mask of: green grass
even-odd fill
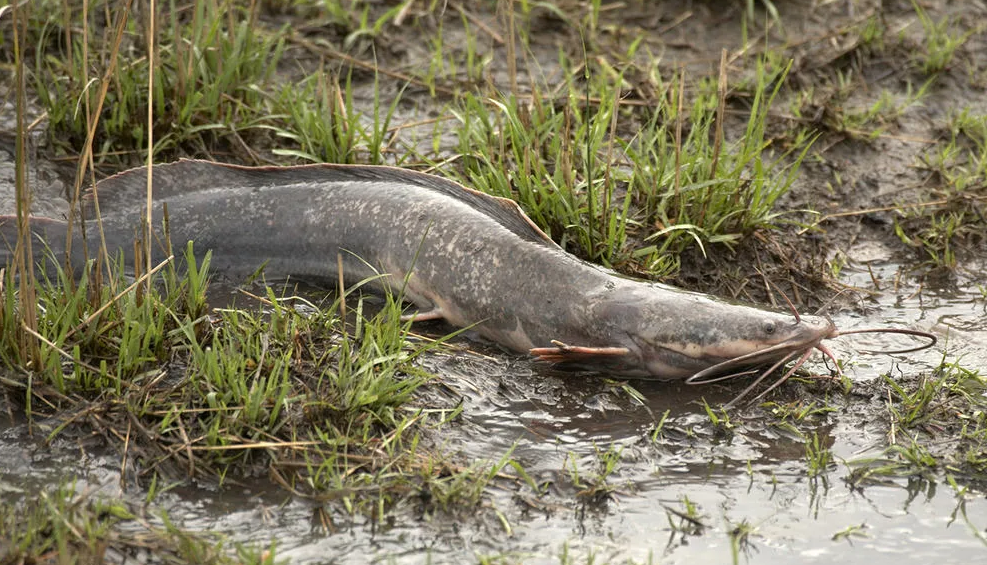
[[[887,26],[883,18],[879,15],[875,14],[868,18],[859,28],[860,40],[863,46],[879,52],[883,50],[887,30]]]
[[[850,471],[846,479],[852,486],[880,482],[896,477],[910,477],[930,481],[943,474],[965,480],[981,480],[987,473],[987,458],[982,457],[987,444],[987,420],[984,416],[985,403],[982,391],[987,390],[987,379],[978,372],[965,367],[959,361],[945,362],[932,376],[906,386],[886,375],[887,444],[881,457],[856,458],[845,463]]]
[[[681,509],[664,506],[669,526],[674,535],[679,534],[683,539],[687,536],[692,536],[694,537],[703,535],[710,526],[704,521],[708,518],[700,512],[700,508],[691,500],[687,496],[683,496],[681,502]]]
[[[898,428],[909,429],[948,420],[948,415],[958,407],[963,410],[970,410],[986,404],[979,394],[987,387],[987,381],[979,372],[965,367],[958,361],[946,364],[945,359],[938,370],[929,377],[920,379],[916,385],[906,387],[885,374],[884,379],[888,387],[888,408],[892,424]]]
[[[766,134],[767,115],[785,77],[786,68],[771,72],[759,64],[750,100],[749,117],[744,134],[735,142],[724,141],[716,126],[719,107],[726,102],[712,93],[697,97],[688,108],[659,98],[654,107],[643,110],[621,109],[619,91],[622,77],[591,76],[585,87],[571,79],[561,100],[549,100],[543,90],[535,89],[528,99],[502,98],[490,101],[467,93],[453,111],[461,126],[459,133],[459,160],[466,165],[464,183],[495,195],[515,199],[535,222],[565,248],[590,260],[613,266],[637,264],[629,269],[657,276],[675,272],[679,254],[690,247],[731,246],[758,230],[775,228],[786,221],[774,206],[795,180],[801,162],[811,144],[811,137],[794,138],[788,147],[775,152]],[[669,85],[668,92],[673,95],[683,84],[677,80]],[[573,66],[563,59],[562,67]]]
[[[854,539],[865,539],[871,537],[866,533],[867,527],[866,523],[860,523],[862,524],[849,526],[843,530],[836,532],[832,537],[833,541],[845,540],[852,545]]]
[[[903,96],[899,97],[888,90],[883,90],[876,100],[864,107],[854,108],[845,108],[842,115],[838,118],[840,121],[838,129],[856,136],[860,136],[873,141],[890,129],[898,118],[909,108],[921,104],[921,100],[927,96],[932,82],[928,80],[915,90],[910,84]],[[855,89],[858,85],[847,85]]]
[[[987,197],[984,186],[987,175],[987,116],[971,107],[952,112],[947,125],[949,137],[940,141],[922,155],[920,166],[933,175],[935,199],[927,202],[902,206],[902,215],[895,220],[895,232],[904,244],[919,250],[930,266],[954,269],[959,261],[975,253],[976,246],[985,240],[984,235],[987,225],[984,214]]]
[[[950,17],[945,16],[937,21],[933,20],[917,1],[912,0],[912,5],[923,29],[923,39],[922,48],[915,50],[913,60],[923,72],[929,74],[940,73],[948,68],[957,50],[975,33],[975,30],[961,32],[955,29]]]
[[[719,436],[724,437],[728,437],[734,433],[736,425],[731,419],[727,409],[720,407],[711,407],[704,397],[702,403],[703,408],[715,433]]]
[[[103,284],[88,269],[82,276],[78,285],[60,268],[54,273],[41,272],[42,286],[36,289],[39,314],[35,332],[19,322],[22,314],[17,301],[18,287],[13,271],[6,271],[3,292],[4,331],[0,339],[0,357],[9,366],[30,367],[41,379],[39,383],[51,387],[56,394],[98,395],[109,388],[122,395],[124,388],[132,388],[148,368],[164,361],[167,350],[179,344],[169,335],[175,328],[173,317],[185,305],[186,287],[174,285],[175,292],[167,296],[145,296],[121,277],[112,284]],[[30,358],[30,351],[22,347],[21,341],[29,330],[46,345],[40,360]],[[114,293],[116,287],[127,288],[126,292]],[[64,365],[67,358],[71,362],[67,370]]]
[[[756,535],[757,527],[745,519],[729,527],[728,534],[730,543],[731,557],[731,562],[735,565],[741,562],[741,556],[745,557],[749,559],[751,554],[756,552],[756,548],[751,539]]]
[[[240,564],[272,565],[278,562],[275,542],[265,548],[231,543],[219,536],[185,531],[175,526],[164,513],[149,519],[142,514],[142,510],[128,503],[78,493],[70,483],[49,488],[17,502],[6,496],[0,504],[0,558],[6,563],[37,563],[48,562],[71,563],[102,563],[110,555],[139,557],[149,554],[166,563]]]
[[[285,45],[285,33],[269,33],[257,28],[257,3],[250,11],[245,4],[216,0],[189,4],[158,2],[159,40],[154,71],[155,158],[171,158],[183,149],[205,149],[218,146],[242,147],[255,131],[268,127],[270,120],[265,111],[265,90],[270,88]],[[95,127],[95,159],[120,165],[141,162],[147,150],[146,123],[135,117],[146,116],[149,103],[147,85],[151,75],[142,25],[125,7],[125,3],[107,0],[90,4],[88,13],[83,13],[83,4],[65,4],[65,10],[36,6],[29,14],[38,20],[30,28],[41,30],[34,42],[34,87],[48,115],[50,141],[67,155],[78,155],[91,127]],[[105,66],[94,66],[102,75],[93,75],[94,62],[100,52],[114,55]],[[113,14],[114,21],[103,21],[103,14]]]
[[[590,469],[583,469],[578,458],[573,453],[568,453],[564,467],[570,483],[576,490],[576,498],[583,504],[593,506],[599,506],[612,498],[619,487],[611,482],[612,475],[617,471],[621,458],[622,448],[612,444],[606,449],[601,449],[599,445],[594,445],[595,455],[595,461],[590,462]]]
[[[271,150],[274,155],[312,162],[381,164],[390,162],[385,153],[389,139],[389,131],[395,110],[400,102],[400,93],[392,99],[384,110],[379,90],[375,88],[373,106],[368,116],[356,109],[352,85],[352,73],[347,75],[345,83],[341,85],[337,77],[319,72],[298,84],[284,85],[273,99],[270,110],[284,122],[271,127],[280,143],[289,145]],[[403,159],[399,158],[394,160],[399,164]]]
[[[921,105],[935,83],[934,79],[927,79],[917,87],[909,80],[903,90],[899,87],[881,89],[878,94],[861,99],[859,93],[866,83],[854,69],[845,71],[837,70],[827,83],[801,91],[789,101],[790,110],[795,117],[813,121],[833,132],[858,140],[873,142],[896,129],[898,120],[910,109]]]
[[[836,412],[837,408],[825,404],[821,405],[814,401],[807,403],[800,399],[787,403],[781,403],[772,401],[763,403],[763,407],[770,410],[775,417],[782,421],[800,422],[813,419],[831,413]]]
[[[950,517],[949,525],[958,520],[962,520],[966,525],[974,536],[987,547],[987,536],[982,530],[982,526],[977,524],[967,513],[966,504],[971,495],[969,487],[959,485],[953,477],[948,476],[946,481],[953,490],[957,501],[957,504]]]
[[[813,432],[811,438],[805,437],[805,449],[808,477],[813,478],[826,474],[829,470],[833,463],[833,454],[829,447],[824,445],[820,439],[818,433]]]

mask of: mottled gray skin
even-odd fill
[[[178,251],[191,239],[198,254],[213,250],[213,271],[234,278],[249,275],[266,262],[265,276],[336,280],[338,255],[342,257],[344,277],[350,284],[385,272],[384,283],[398,289],[411,271],[405,297],[424,314],[434,314],[459,327],[474,325],[480,335],[516,351],[553,347],[553,341],[582,348],[621,348],[620,354],[562,356],[565,363],[640,378],[681,379],[726,360],[783,343],[790,343],[746,364],[767,362],[812,346],[836,330],[825,318],[803,317],[799,324],[792,316],[739,305],[662,285],[627,279],[566,254],[531,223],[514,202],[485,195],[437,177],[389,167],[325,165],[279,168],[248,168],[198,161],[184,161],[154,166],[155,222],[159,227],[163,204],[167,202],[172,243]],[[97,189],[106,240],[111,251],[131,251],[143,206],[147,170],[137,169],[101,181]],[[58,253],[64,244],[65,222],[34,218],[31,229]],[[0,234],[13,242],[13,218],[0,219]],[[90,254],[95,253],[99,239],[90,223]],[[155,264],[164,257],[159,244]],[[90,200],[86,215],[94,218]]]

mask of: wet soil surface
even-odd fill
[[[909,2],[774,2],[785,32],[772,31],[770,42],[795,59],[792,81],[813,85],[814,98],[804,106],[822,133],[785,207],[816,209],[823,215],[876,209],[828,219],[810,237],[792,230],[786,249],[817,249],[823,260],[840,259],[839,284],[864,290],[840,305],[833,317],[839,328],[895,326],[931,330],[941,339],[934,349],[897,356],[864,355],[861,349],[890,350],[910,344],[899,336],[845,338],[831,344],[854,385],[848,394],[836,379],[795,378],[766,399],[774,403],[731,409],[727,421],[714,424],[704,408],[728,402],[744,385],[693,387],[675,383],[632,382],[644,402],[605,378],[557,373],[475,342],[459,340],[480,353],[431,354],[423,362],[440,380],[418,401],[423,405],[462,402],[465,410],[435,441],[465,462],[497,460],[510,450],[537,487],[520,480],[497,481],[480,508],[426,513],[410,504],[384,525],[328,508],[330,521],[319,515],[317,503],[291,497],[262,480],[224,488],[185,486],[168,491],[158,501],[184,529],[223,531],[236,540],[264,544],[277,539],[280,555],[296,562],[464,563],[491,555],[506,563],[595,563],[599,562],[724,563],[734,558],[753,563],[977,563],[986,555],[987,500],[982,476],[954,487],[945,477],[956,470],[945,466],[918,473],[861,481],[856,471],[888,458],[888,445],[921,441],[931,450],[947,455],[958,430],[896,431],[889,410],[890,391],[883,374],[912,387],[934,374],[944,361],[982,372],[987,368],[987,273],[983,238],[961,245],[959,263],[942,276],[894,234],[895,207],[942,198],[940,180],[919,163],[943,135],[944,115],[985,101],[987,37],[977,23],[987,18],[984,3],[919,2],[936,20],[946,17],[972,34],[953,65],[922,102],[889,119],[876,139],[833,126],[834,110],[869,105],[883,88],[904,97],[921,79],[903,60],[917,43],[921,28]],[[722,47],[734,54],[741,44],[742,1],[604,4],[600,25],[625,30],[650,30],[647,41],[671,69],[682,63],[690,73],[714,75]],[[0,428],[0,489],[25,495],[70,473],[79,477],[80,486],[119,496],[119,459],[89,444],[84,433],[65,433],[48,443],[12,416]],[[572,48],[572,31],[547,10],[532,20],[532,53],[546,76],[556,71],[556,50]],[[892,45],[879,55],[863,52],[851,25],[876,14],[885,19]],[[392,50],[378,53],[382,65],[414,64],[418,28],[393,29]],[[872,90],[859,89],[837,108],[829,103],[839,73],[860,73]],[[814,436],[836,459],[814,476],[805,453]],[[410,92],[409,122],[439,111],[425,92]],[[717,287],[706,269],[686,263],[680,280]],[[41,158],[35,186],[56,193],[60,182]],[[829,407],[797,421],[783,416],[781,407]],[[476,6],[475,15],[496,29],[499,21],[489,7]],[[832,368],[815,359],[808,372],[828,376]],[[0,159],[0,182],[9,186],[9,158]],[[607,458],[615,462],[614,471],[600,480]],[[615,32],[611,38],[617,50],[627,36]],[[490,67],[494,77],[506,70],[496,61]],[[141,499],[131,484],[124,496]]]

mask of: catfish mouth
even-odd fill
[[[927,343],[915,347],[886,351],[861,351],[867,353],[900,354],[922,350],[933,346],[938,342],[935,335],[926,331],[898,328],[870,328],[839,331],[829,318],[819,318],[809,323],[820,326],[814,330],[810,328],[777,343],[756,351],[750,352],[710,366],[685,379],[686,384],[706,384],[760,373],[754,381],[724,407],[728,408],[736,404],[762,382],[790,361],[797,358],[793,366],[786,371],[774,382],[756,396],[751,402],[757,401],[782,384],[802,366],[816,350],[834,362],[836,374],[842,376],[842,371],[835,354],[820,342],[824,340],[852,334],[871,333],[889,333],[928,339]],[[772,363],[766,370],[760,367]]]
[[[788,326],[785,336],[778,336],[773,340],[751,338],[725,341],[704,346],[679,346],[648,342],[643,342],[639,336],[627,333],[625,342],[630,346],[630,350],[650,372],[652,376],[661,375],[662,379],[680,379],[689,384],[703,384],[716,382],[757,372],[756,367],[790,360],[798,353],[812,350],[819,347],[821,341],[833,336],[836,327],[827,318],[811,318]]]
[[[694,373],[684,381],[688,384],[708,384],[755,372],[757,366],[773,363],[777,365],[792,359],[796,354],[826,348],[820,342],[827,337],[823,336],[810,342],[802,340],[791,339],[739,356],[728,358],[721,362],[714,364]],[[733,372],[740,369],[742,372]]]
[[[821,341],[841,335],[829,318],[819,318],[820,322],[812,323],[821,327],[814,329],[807,328],[785,339],[763,348],[730,358],[726,360],[709,366],[693,374],[685,379],[685,383],[691,385],[708,384],[760,373],[758,377],[736,397],[724,406],[728,408],[736,404],[767,378],[793,359],[797,359],[792,367],[756,397],[752,401],[762,398],[790,378],[812,355],[817,350],[834,362],[839,370],[839,364],[834,353]],[[761,367],[771,364],[763,371]]]

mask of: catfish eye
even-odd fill
[[[776,329],[775,322],[768,322],[764,323],[763,330],[766,335],[773,335]]]

